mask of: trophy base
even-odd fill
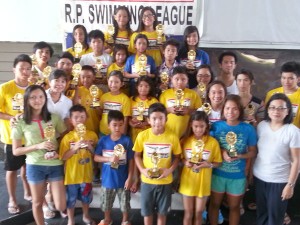
[[[111,168],[114,169],[118,169],[119,165],[118,163],[114,162],[111,163]]]
[[[232,158],[236,158],[238,154],[235,150],[234,152],[228,152],[229,157]]]
[[[191,158],[190,161],[190,163],[198,165],[196,164],[199,164],[202,160],[199,158]]]
[[[159,178],[161,175],[160,170],[159,169],[155,170],[157,169],[153,170],[154,169],[148,171],[148,176],[153,179]]]
[[[45,154],[46,159],[47,158],[51,158],[54,157],[55,153],[54,151],[47,151]]]
[[[80,147],[80,149],[87,149],[88,145],[86,144],[81,144]]]
[[[178,113],[182,113],[184,111],[182,106],[178,106],[180,107],[176,106],[175,108],[175,112]]]
[[[137,116],[136,119],[140,122],[144,121],[144,120],[143,116]]]
[[[100,103],[99,102],[97,103],[92,103],[91,107],[92,105],[92,108],[99,107],[100,107]]]
[[[147,71],[140,71],[139,74],[139,76],[146,76],[147,75]]]

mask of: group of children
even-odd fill
[[[233,52],[223,52],[219,58],[221,73],[215,78],[209,65],[210,61],[207,53],[199,49],[199,32],[195,26],[188,26],[184,33],[184,42],[180,49],[177,40],[162,38],[162,44],[158,43],[155,29],[159,22],[152,7],[144,7],[141,12],[138,30],[134,33],[130,28],[130,13],[126,7],[121,6],[115,10],[113,17],[115,32],[113,36],[114,43],[107,43],[110,34],[95,29],[88,34],[84,26],[78,25],[73,28],[74,44],[81,43],[83,48],[79,55],[73,46],[61,54],[44,86],[36,85],[31,70],[41,78],[53,52],[52,46],[42,41],[34,46],[35,63],[26,54],[16,57],[14,64],[15,79],[0,86],[0,121],[4,131],[1,136],[6,152],[7,187],[10,196],[8,209],[11,214],[19,213],[14,187],[17,170],[24,165],[26,154],[26,171],[22,175],[26,199],[32,196],[33,214],[37,225],[44,225],[44,218],[53,218],[49,205],[53,200],[55,208],[68,216],[68,225],[74,225],[74,209],[77,198],[82,202],[83,220],[85,224],[96,224],[89,215],[89,205],[92,201],[92,183],[101,162],[101,206],[104,216],[99,225],[113,224],[111,210],[117,194],[123,215],[122,225],[129,225],[130,193],[141,190],[141,213],[146,225],[153,225],[153,215],[157,211],[157,224],[166,224],[166,217],[171,204],[171,197],[174,187],[173,172],[178,169],[179,191],[183,196],[184,216],[183,225],[201,224],[208,211],[210,224],[223,223],[219,209],[225,195],[229,210],[229,224],[239,224],[240,209],[248,178],[252,176],[253,158],[257,155],[256,142],[263,132],[256,133],[255,127],[264,118],[277,128],[292,121],[271,113],[287,111],[286,116],[294,115],[294,124],[299,128],[299,89],[296,81],[300,74],[299,64],[292,62],[286,63],[282,68],[282,87],[267,94],[267,109],[262,101],[252,95],[251,88],[254,78],[251,71],[243,70],[234,76],[237,58]],[[285,157],[285,163],[292,162],[294,166],[288,181],[280,179],[279,183],[286,182],[292,189],[296,180],[295,169],[299,163],[296,151],[300,146],[298,138],[292,135],[292,158]],[[269,217],[281,225],[284,215],[266,215],[260,210],[261,222]],[[78,85],[74,80],[72,68],[76,61],[81,65]],[[140,59],[145,54],[146,63],[142,76],[140,72]],[[285,93],[290,98],[273,98],[273,92]],[[192,62],[187,55],[190,50],[196,51],[196,57]],[[24,105],[18,103],[17,94],[24,95]],[[284,200],[292,198],[292,193],[285,190]],[[160,75],[165,71],[169,78],[162,82]],[[57,132],[48,138],[48,132],[51,127]],[[235,151],[235,156],[230,155],[229,150]],[[211,201],[206,211],[209,195]],[[47,196],[45,186],[49,182]],[[11,128],[9,120],[14,120]],[[205,86],[204,92],[199,85]]]

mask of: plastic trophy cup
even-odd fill
[[[118,144],[114,146],[114,153],[113,151],[114,156],[118,157],[119,158],[124,154],[125,150],[124,146],[122,144]],[[117,162],[112,162],[111,164],[111,168],[116,169],[118,169],[119,165],[119,163]]]
[[[99,94],[99,90],[97,86],[95,85],[91,85],[90,89],[89,87],[90,94],[92,97],[92,107],[98,107],[100,106],[100,102],[98,98]]]
[[[199,90],[201,100],[204,101],[205,98],[206,86],[203,82],[199,82],[199,84],[197,86],[198,92]]]
[[[246,121],[244,122],[249,123],[250,123],[250,120],[247,118],[252,117],[253,117],[255,113],[255,106],[253,104],[249,103],[245,108],[244,113],[245,111]]]
[[[162,93],[163,92],[168,89],[169,76],[167,72],[166,73],[165,71],[161,73],[160,77],[161,81],[164,86],[162,89]]]
[[[156,27],[157,39],[157,44],[162,44],[162,37],[164,33],[164,30],[162,29],[164,29],[162,24],[158,24]]]
[[[51,66],[48,66],[44,68],[43,73],[42,71],[43,77],[41,78],[39,77],[36,83],[38,85],[45,85],[52,71],[52,70]]]
[[[74,48],[76,62],[77,61],[80,59],[81,54],[83,50],[83,46],[80,42],[76,42],[78,43],[75,43]]]
[[[80,64],[79,63],[75,63],[77,64],[74,64],[72,68],[72,72],[73,78],[71,82],[71,85],[77,86],[79,82],[80,73],[82,68]]]
[[[182,89],[177,89],[175,92],[175,111],[180,112],[184,111],[183,110],[183,101],[184,93]]]
[[[114,26],[110,24],[110,25],[107,26],[108,39],[107,42],[109,44],[113,44],[114,43],[113,36],[115,32],[115,30]]]
[[[37,59],[35,54],[32,54],[30,57],[32,61],[32,66],[31,73],[32,71],[31,77],[30,79],[32,79],[28,82],[35,84],[37,81],[39,76],[38,72],[36,68],[37,63]]]
[[[80,139],[80,141],[83,141],[84,139],[84,137],[86,133],[86,128],[84,124],[80,123],[81,124],[77,124],[75,128],[75,130]],[[83,142],[80,146],[81,149],[85,149],[89,146],[87,144],[83,144]]]
[[[97,58],[95,64],[96,72],[96,76],[97,78],[101,78],[102,80],[103,77],[101,71],[103,67],[103,63],[102,63],[101,59]]]
[[[201,107],[204,112],[209,116],[211,114],[212,110],[212,108],[210,104],[206,102],[206,103],[203,104],[202,107]]]
[[[142,76],[147,75],[146,67],[147,63],[147,59],[146,55],[143,54],[138,57],[139,73],[138,71],[139,76]]]
[[[45,139],[50,142],[51,142],[51,140],[55,138],[55,129],[52,124],[47,124],[45,128],[43,130]],[[46,158],[50,158],[54,156],[54,150],[50,150],[50,151],[48,150],[45,154]]]
[[[161,172],[159,166],[158,168],[158,164],[161,158],[159,154],[155,151],[154,151],[151,156],[151,161],[153,164],[153,168],[150,168],[148,171],[148,176],[153,179],[153,178],[157,178],[161,176]]]
[[[197,164],[201,162],[202,160],[202,153],[204,149],[204,142],[201,140],[198,140],[194,141],[192,150],[191,155],[191,157],[190,162],[194,164]]]
[[[189,50],[188,55],[188,59],[190,62],[194,62],[196,58],[196,52],[193,50]]]
[[[143,102],[138,102],[137,107],[138,114],[136,118],[137,118],[138,121],[142,121],[144,120],[144,116],[143,114],[145,110],[145,103]]]
[[[12,107],[13,105],[13,110],[18,110],[18,113],[22,113],[24,109],[24,98],[23,94],[19,93],[18,94],[17,92],[13,98],[13,102]]]
[[[235,144],[237,141],[237,136],[233,131],[232,133],[231,131],[226,134],[226,142],[228,143],[229,147],[228,153],[229,157],[233,158],[236,157],[237,157],[237,150],[235,148]]]

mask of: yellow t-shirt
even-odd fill
[[[99,129],[100,129],[100,132],[106,135],[110,134],[110,131],[108,127],[108,123],[107,118],[108,120],[108,114],[109,110],[118,110],[122,112],[125,118],[126,117],[130,116],[130,108],[131,110],[130,104],[130,100],[128,96],[127,96],[123,93],[121,93],[117,95],[113,95],[109,92],[104,94],[103,94],[100,100],[101,104],[101,107],[103,111]]]
[[[130,36],[127,31],[127,30],[123,31],[118,31],[118,33],[115,40],[113,44],[122,44],[126,46],[130,45],[129,44]],[[107,41],[109,37],[108,33],[106,31],[105,36],[105,40]],[[107,43],[104,44],[107,45]]]
[[[153,168],[153,164],[151,161],[151,154],[155,151],[160,155],[160,159],[158,163],[158,168],[170,168],[172,161],[172,155],[177,155],[181,154],[181,148],[179,140],[177,136],[173,134],[170,130],[166,129],[164,133],[157,135],[153,134],[152,127],[146,130],[139,133],[136,139],[133,149],[136,152],[143,152],[142,160],[145,168]],[[159,179],[154,179],[146,178],[142,173],[141,178],[142,182],[150,184],[161,185],[170,184],[173,180],[172,172],[170,175],[165,178]]]
[[[116,64],[117,63],[113,63],[108,67],[107,71],[107,75],[108,75],[113,71],[118,70],[116,71],[121,71],[123,75],[124,70],[125,64],[121,67]],[[124,77],[124,75],[123,77],[123,86],[121,88],[122,93],[126,94],[128,97],[129,93],[129,79]]]
[[[80,52],[79,57],[81,57],[83,55],[93,52],[92,48],[90,47],[87,49],[83,49],[81,53]],[[70,53],[75,57],[76,54],[75,53],[73,49],[73,47],[71,47],[66,50],[66,51]]]
[[[175,114],[169,113],[168,115],[168,119],[166,125],[169,129],[173,131],[180,139],[184,133],[185,133],[187,128],[190,115],[179,116]],[[195,110],[199,108],[202,104],[200,97],[199,97],[195,91],[187,88],[186,88],[182,91],[184,91],[183,104],[187,107]],[[159,100],[163,104],[168,108],[174,106],[175,106],[175,90],[173,89],[168,89],[162,93]]]
[[[14,96],[18,93],[24,96],[25,90],[27,88],[21,88],[16,85],[14,80],[11,80],[7,82],[0,85],[0,112],[14,116],[23,111],[23,109],[17,101],[14,100]],[[1,142],[12,145],[11,132],[10,121],[6,120],[0,119],[1,135]],[[23,100],[20,102],[23,103]]]
[[[92,106],[93,98],[90,93],[89,89],[83,86],[79,87],[78,88],[78,94],[79,104],[83,105],[86,109],[88,116],[88,117],[85,123],[87,130],[90,130],[96,133],[97,135],[99,132],[99,128],[100,116],[98,112],[95,108],[91,107]],[[98,96],[95,100],[100,101],[101,97],[103,94],[102,90],[100,88],[99,91]]]
[[[65,185],[76,184],[87,183],[91,183],[93,178],[93,156],[89,151],[84,149],[80,149],[77,153],[65,161],[65,174],[64,183]],[[64,136],[60,144],[60,150],[59,155],[61,159],[65,153],[70,150],[72,145],[80,140],[79,136],[77,135],[75,131],[71,131]],[[98,138],[95,132],[87,130],[87,131],[84,137],[84,140],[92,141],[94,146],[97,144]]]
[[[299,108],[300,102],[300,88],[299,88],[292,94],[286,94],[286,95],[290,100],[292,104],[293,118],[293,124],[299,128],[300,128],[300,106]],[[278,93],[284,93],[283,87],[280,87],[269,91],[266,96],[265,100],[265,104],[266,104],[273,94]]]
[[[150,32],[143,31],[141,32],[134,32],[131,37],[130,39],[129,48],[128,46],[129,52],[136,54],[136,50],[134,44],[134,40],[136,36],[140,33],[146,35],[149,41],[149,45],[146,52],[147,55],[152,56],[155,61],[155,63],[157,67],[161,65],[162,63],[162,54],[160,49],[160,45],[157,44],[157,35],[156,31]],[[165,36],[162,37],[162,42],[165,42],[166,40]]]
[[[135,116],[139,115],[137,108],[138,103],[143,101],[138,97],[136,97],[134,101],[132,96],[131,98],[131,116],[133,117],[137,117]],[[143,113],[144,117],[144,119],[145,121],[147,116],[148,118],[148,112],[149,106],[159,101],[155,98],[153,96],[150,100],[148,99],[144,101],[145,109]],[[133,142],[135,142],[135,140],[138,134],[139,133],[145,129],[135,128],[131,127],[130,130],[130,135]]]
[[[200,197],[209,196],[211,192],[211,186],[212,168],[203,168],[197,173],[193,172],[192,168],[189,168],[184,165],[181,175],[180,185],[179,192],[180,193],[186,196],[191,196]],[[205,142],[204,150],[201,156],[209,162],[218,162],[218,163],[222,162],[221,152],[220,147],[216,139],[210,136],[205,136],[201,139]],[[183,144],[183,156],[186,160],[191,158],[192,146],[193,142],[197,140],[192,135]]]

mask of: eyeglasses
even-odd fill
[[[277,111],[282,112],[288,108],[284,107],[279,107],[271,106],[267,108],[269,109],[267,110],[273,111]]]
[[[150,18],[149,19],[155,16],[152,14],[146,14],[142,16],[142,19]]]
[[[199,78],[203,78],[207,79],[211,77],[211,75],[207,74],[197,74],[198,79]]]

